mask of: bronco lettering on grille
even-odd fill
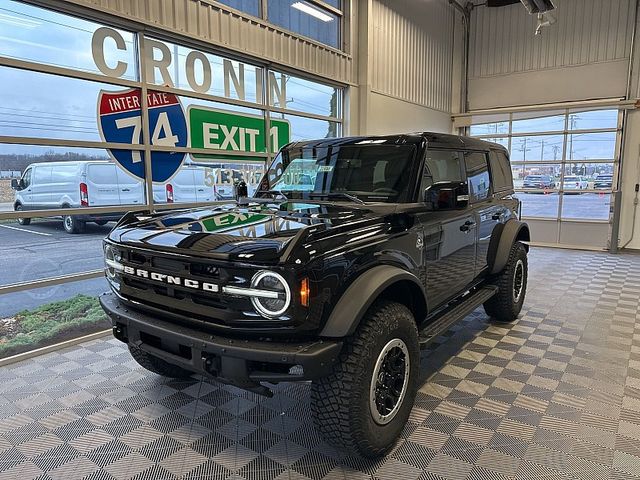
[[[205,282],[201,282],[197,280],[182,278],[178,276],[164,274],[143,269],[136,268],[124,265],[123,268],[123,273],[168,284],[182,286],[188,288],[201,290],[209,292],[219,292],[219,287],[217,284]]]

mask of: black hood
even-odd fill
[[[234,203],[204,208],[148,216],[131,214],[117,225],[108,237],[113,241],[132,246],[200,256],[207,256],[251,262],[263,262],[286,261],[296,247],[305,241],[316,240],[329,236],[335,237],[380,221],[385,215],[395,211],[395,205],[377,205],[341,204],[300,200],[277,204],[252,204],[248,206],[239,206]]]

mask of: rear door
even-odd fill
[[[87,176],[86,181],[88,193],[88,200],[89,206],[99,206],[120,205],[120,200],[119,189],[116,165],[108,163],[102,164],[89,164],[87,167]]]
[[[119,200],[119,205],[136,205],[145,203],[143,182],[132,177],[119,167],[115,165],[116,171]]]
[[[501,221],[505,213],[505,207],[494,199],[488,161],[488,152],[467,151],[465,155],[465,165],[467,180],[469,188],[469,203],[477,228],[477,244],[475,270],[476,276],[487,267],[487,258],[491,237],[495,228]]]
[[[473,281],[475,274],[476,240],[476,224],[474,214],[467,208],[458,210],[428,211],[425,203],[425,211],[419,216],[422,224],[424,241],[423,250],[426,285],[431,309],[435,308],[456,296]],[[421,188],[421,193],[437,182],[464,182],[464,155],[462,151],[451,150],[427,149],[425,164]]]
[[[209,187],[206,185],[205,170],[203,167],[194,167],[193,170],[194,185],[195,189],[196,199],[197,202],[208,202],[214,200],[214,192],[213,187]]]

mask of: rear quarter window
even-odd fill
[[[513,190],[513,181],[510,163],[508,157],[504,152],[493,150],[491,150],[489,155],[490,165],[493,181],[494,191],[497,192]],[[532,179],[538,176],[528,176]]]

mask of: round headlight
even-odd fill
[[[105,253],[105,270],[108,277],[113,279],[116,275],[118,268],[120,265],[121,257],[118,251],[112,246],[107,244],[104,249]]]
[[[257,312],[266,317],[277,317],[283,314],[289,306],[291,298],[291,293],[289,285],[283,277],[275,272],[267,271],[259,271],[252,279],[251,284],[251,288],[257,290],[256,295],[251,297],[251,301]]]

